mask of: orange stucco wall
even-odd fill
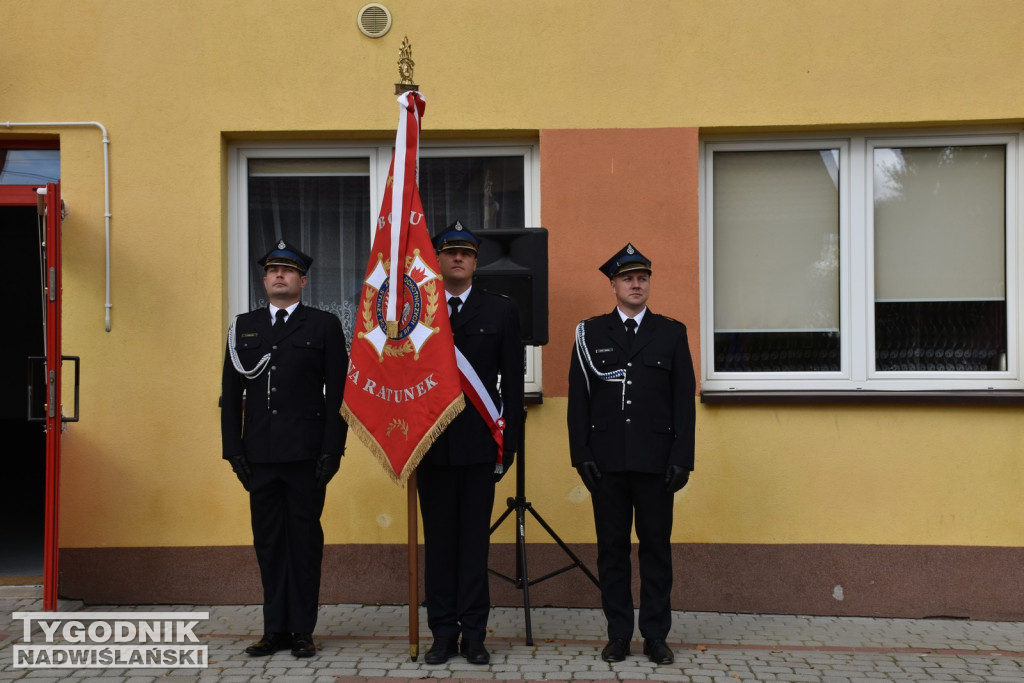
[[[698,131],[693,128],[545,130],[540,134],[542,223],[549,231],[549,343],[544,352],[544,393],[548,396],[567,396],[568,366],[576,323],[581,319],[609,311],[616,303],[606,279],[597,268],[629,241],[652,261],[652,286],[649,304],[651,310],[681,320],[688,328],[696,375],[700,366],[698,335],[700,316],[698,258]]]

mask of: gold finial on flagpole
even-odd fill
[[[412,47],[405,35],[402,43],[397,64],[401,83],[395,83],[395,95],[400,95],[405,92],[418,91],[418,86],[413,81],[413,72],[415,65],[412,55]],[[399,321],[386,321],[386,333],[389,339],[399,339]]]
[[[412,48],[406,35],[403,40],[400,50],[399,60],[397,62],[400,79],[400,83],[395,84],[395,94],[399,95],[405,92],[414,91],[418,90],[418,86],[413,81],[413,72],[415,64],[412,58]]]

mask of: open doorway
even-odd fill
[[[43,291],[40,273],[40,237],[38,212],[35,206],[0,206],[0,237],[7,253],[5,268],[18,287],[7,300],[5,317],[9,322],[0,338],[0,464],[3,472],[0,497],[0,585],[42,584],[43,573],[46,449],[44,423],[29,422],[28,379],[29,357],[45,355],[45,342],[43,322]],[[31,410],[35,416],[43,416],[45,396],[33,396]],[[36,387],[44,387],[41,362],[37,362]]]

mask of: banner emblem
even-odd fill
[[[395,341],[407,340],[401,344],[388,344],[386,315],[390,293],[390,261],[382,261],[382,256],[378,255],[377,264],[365,280],[364,295],[362,310],[363,329],[358,336],[371,344],[380,359],[384,354],[399,356],[412,352],[415,360],[419,358],[419,352],[432,335],[438,332],[434,322],[440,299],[437,284],[441,277],[420,256],[420,250],[416,249],[405,259],[406,267],[403,277],[403,298]]]

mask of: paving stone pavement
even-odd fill
[[[431,641],[424,609],[419,611],[420,635],[417,660],[413,661],[408,636],[408,611],[405,605],[322,605],[315,639],[320,652],[311,659],[296,659],[287,650],[268,657],[248,657],[242,650],[262,633],[261,606],[84,606],[79,602],[61,601],[59,611],[140,613],[160,611],[209,612],[209,619],[194,627],[201,644],[208,646],[207,669],[53,669],[15,668],[13,646],[23,641],[23,622],[14,620],[13,613],[41,611],[39,596],[0,589],[0,681],[103,683],[120,680],[138,683],[212,681],[227,683],[350,683],[377,679],[381,683],[427,679],[563,681],[683,681],[702,682],[767,681],[841,683],[892,681],[1024,681],[1024,623],[936,619],[890,619],[675,612],[669,642],[677,658],[673,665],[655,666],[642,656],[639,636],[633,643],[633,655],[624,662],[610,665],[599,658],[605,639],[603,614],[593,609],[531,608],[533,645],[526,645],[525,610],[521,607],[492,609],[487,645],[492,657],[489,666],[473,666],[457,656],[442,666],[425,665],[422,658]],[[41,638],[37,628],[33,642]]]

